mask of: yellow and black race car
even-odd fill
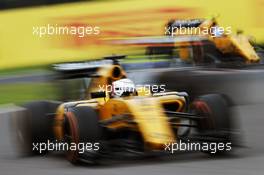
[[[55,66],[57,71],[66,78],[89,77],[90,81],[85,93],[86,95],[85,100],[64,102],[46,101],[36,101],[25,104],[26,112],[25,126],[23,133],[24,140],[31,152],[35,154],[42,154],[48,151],[57,150],[66,152],[68,158],[73,164],[81,161],[90,162],[96,162],[105,157],[112,158],[119,153],[128,153],[138,155],[144,155],[150,153],[162,152],[171,154],[179,150],[178,144],[195,144],[197,150],[209,153],[226,153],[232,149],[233,128],[228,104],[225,98],[219,94],[210,94],[198,97],[193,102],[189,102],[188,94],[184,92],[170,92],[164,91],[154,92],[150,89],[137,86],[127,77],[126,73],[119,65],[114,62],[113,64],[103,64],[99,65],[82,63],[73,63],[58,65]],[[199,144],[207,145],[206,149],[202,148]],[[209,150],[214,143],[214,151]]]
[[[170,20],[165,27],[165,36],[141,37],[119,40],[113,42],[119,44],[123,44],[146,48],[146,54],[151,59],[164,57],[169,59],[176,58],[181,62],[186,63],[190,63],[198,65],[216,64],[220,66],[231,65],[256,65],[263,64],[263,49],[255,44],[252,37],[244,35],[242,31],[238,31],[235,33],[231,30],[231,26],[227,27],[220,26],[215,18],[209,19],[196,19],[184,19]]]

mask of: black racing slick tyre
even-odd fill
[[[102,129],[99,123],[99,117],[97,111],[91,107],[83,106],[79,107],[75,107],[66,113],[65,132],[65,137],[68,144],[73,145],[77,145],[75,150],[67,150],[67,158],[71,163],[76,164],[83,162],[86,163],[94,164],[98,162],[100,155],[99,151],[101,148],[102,133]],[[80,149],[80,145],[82,145],[82,149]]]
[[[30,102],[22,106],[26,109],[25,112],[25,116],[23,124],[23,130],[20,134],[20,136],[22,132],[22,137],[24,140],[24,146],[27,150],[28,153],[33,154],[43,154],[47,152],[47,151],[40,152],[40,150],[36,147],[33,145],[38,145],[42,143],[47,143],[48,140],[52,140],[54,136],[53,135],[53,130],[52,126],[53,122],[53,117],[48,115],[56,114],[55,113],[57,108],[60,104],[60,102],[50,101],[37,101],[33,102]]]
[[[230,112],[228,103],[226,99],[222,95],[218,94],[210,94],[202,96],[201,96],[196,99],[192,104],[191,109],[199,116],[203,117],[203,119],[199,120],[197,123],[198,127],[198,131],[201,137],[201,141],[204,141],[210,143],[215,143],[232,144],[232,130],[233,128],[231,114]],[[222,150],[224,151],[217,151],[217,153],[223,153],[227,151]]]

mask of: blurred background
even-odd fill
[[[264,42],[264,36],[263,32],[264,26],[262,10],[264,5],[262,0],[245,0],[233,1],[223,0],[219,1],[201,0],[198,2],[195,0],[156,0],[154,4],[151,0],[101,0],[95,1],[47,0],[24,1],[20,0],[2,0],[0,3],[1,12],[0,13],[1,24],[0,33],[0,43],[1,47],[0,52],[0,65],[1,69],[28,66],[32,66],[52,63],[62,61],[85,60],[95,58],[99,58],[108,54],[127,54],[132,52],[130,48],[114,47],[105,41],[108,39],[145,36],[143,37],[164,35],[164,28],[166,23],[172,19],[209,18],[217,16],[219,24],[224,27],[231,26],[233,34],[238,30],[243,30],[245,34],[254,37],[257,42]],[[100,27],[100,35],[96,35],[83,37],[73,36],[56,35],[39,37],[33,34],[33,27],[44,26],[49,25],[69,26],[78,26],[87,25]]]
[[[0,3],[0,73],[1,78],[0,103],[19,102],[23,99],[28,100],[34,99],[34,94],[41,94],[39,98],[48,97],[53,93],[54,89],[42,81],[46,77],[42,76],[43,72],[48,74],[47,68],[50,64],[55,63],[69,61],[77,61],[95,59],[99,59],[103,56],[114,54],[124,54],[128,55],[125,63],[152,62],[158,62],[163,61],[160,56],[156,59],[150,59],[146,55],[146,47],[142,47],[113,44],[109,41],[120,39],[135,37],[143,37],[160,36],[164,35],[165,27],[169,20],[174,19],[209,18],[216,17],[219,24],[224,27],[230,26],[234,34],[239,30],[243,30],[244,34],[253,38],[254,42],[262,44],[264,41],[264,36],[263,32],[264,26],[262,10],[264,6],[264,0],[241,0],[233,1],[223,0],[219,1],[201,0],[198,2],[194,0],[156,0],[154,4],[151,0],[95,0],[91,1],[63,0],[1,0]],[[75,35],[46,35],[41,37],[34,34],[34,28],[48,25],[59,26],[96,26],[100,27],[100,35],[89,35],[82,37]],[[27,75],[34,76],[34,83],[30,83],[32,78]],[[12,83],[19,83],[19,86],[13,86]],[[143,68],[152,66],[143,64]],[[14,98],[9,92],[16,95]],[[18,96],[15,89],[20,92]]]

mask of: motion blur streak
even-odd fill
[[[1,48],[0,61],[1,68],[9,68],[33,65],[45,64],[63,61],[84,60],[103,56],[114,53],[128,53],[133,51],[133,50],[110,46],[105,43],[105,39],[112,38],[137,36],[164,35],[164,26],[167,21],[173,18],[189,18],[210,17],[220,14],[219,22],[225,27],[231,25],[234,34],[239,29],[244,30],[245,34],[253,35],[259,43],[264,41],[263,30],[264,26],[262,18],[263,0],[241,0],[233,1],[223,0],[219,3],[211,0],[201,0],[198,4],[196,0],[181,1],[161,0],[152,1],[150,0],[127,0],[125,1],[106,1],[98,3],[94,2],[85,2],[59,5],[12,10],[0,11],[0,18],[1,22],[0,31],[1,39],[0,44]],[[61,36],[47,37],[40,39],[32,34],[32,26],[44,26],[48,24],[70,26],[75,26],[92,25],[100,27],[101,31],[100,35],[96,36],[90,36],[81,38],[77,36]],[[233,13],[239,11],[244,13]]]

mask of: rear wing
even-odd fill
[[[119,60],[125,58],[125,56],[123,55],[115,55],[111,56],[107,56],[100,60],[89,61],[75,62],[70,62],[54,64],[52,66],[52,70],[53,70],[57,73],[58,77],[56,78],[61,79],[70,79],[79,78],[92,77],[96,77],[100,76],[96,74],[99,68],[103,67],[108,65],[119,64]]]
[[[186,20],[184,19],[180,20],[182,19],[174,20],[173,19],[171,20],[167,23],[167,27],[170,28],[177,28],[184,27],[188,28],[193,27],[198,27],[206,20],[204,19],[190,19]]]

